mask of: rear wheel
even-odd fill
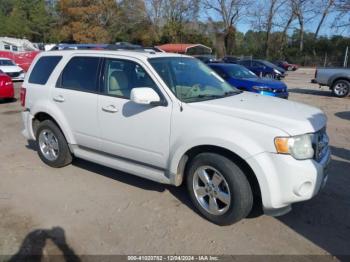
[[[192,201],[195,206],[203,216],[212,222],[219,225],[227,225],[232,224],[246,217],[251,211],[253,203],[253,194],[249,182],[241,169],[234,162],[223,156],[213,153],[201,153],[194,158],[189,164],[186,175],[187,181],[187,187]]]
[[[61,131],[58,127],[53,121],[49,120],[45,120],[39,124],[36,134],[36,141],[38,150],[38,154],[42,161],[48,165],[55,168],[64,167],[72,162],[72,156],[68,146],[68,144],[64,136]]]
[[[338,97],[342,98],[348,96],[350,92],[350,82],[346,80],[339,80],[335,82],[332,87],[332,91],[335,96]]]

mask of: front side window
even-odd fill
[[[103,94],[108,95],[129,99],[130,97],[131,91],[133,88],[148,87],[153,89],[158,92],[156,85],[144,69],[138,64],[134,62],[125,60],[115,59],[106,59],[104,70],[104,75]]]
[[[11,50],[10,45],[6,45],[5,43],[4,48],[6,50],[10,50],[10,48]]]
[[[31,73],[28,82],[34,84],[45,85],[53,71],[61,59],[63,57],[59,56],[44,56],[39,59],[36,63]]]
[[[18,51],[18,50],[17,46],[12,46],[12,50],[16,52]]]
[[[64,69],[61,76],[59,87],[69,89],[86,92],[90,92],[97,93],[98,91],[98,84],[97,80],[98,76],[98,70],[100,58],[96,57],[73,57],[68,63]]]
[[[219,98],[239,93],[241,92],[227,83],[211,69],[199,60],[193,58],[181,57],[166,57],[164,58],[153,58],[149,59],[150,63],[172,92],[182,101],[190,103]]]

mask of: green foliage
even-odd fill
[[[0,0],[0,36],[9,36],[29,39],[34,42],[55,42],[100,43],[129,42],[149,46],[167,43],[200,43],[211,47],[219,57],[226,55],[251,56],[258,58],[266,58],[266,32],[249,30],[245,34],[233,26],[227,29],[222,21],[198,21],[199,5],[199,0],[192,1],[172,0],[117,0],[57,0],[55,6],[45,4],[46,0]],[[296,29],[285,39],[282,32],[273,31],[270,36],[269,60],[285,59],[295,63],[306,65],[323,64],[326,57],[329,63],[339,65],[343,58],[346,46],[350,46],[350,38],[342,36],[334,36],[330,38],[322,36],[315,40],[314,33],[304,32],[304,52],[299,51],[300,31]],[[157,9],[159,18],[154,17],[155,13],[150,12],[149,8],[155,6],[151,4],[164,4],[163,8]]]

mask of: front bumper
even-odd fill
[[[329,147],[326,153],[322,159],[318,162],[314,160],[295,160],[292,156],[273,153],[262,153],[247,160],[248,164],[251,166],[257,177],[260,187],[262,197],[263,207],[266,214],[273,215],[281,215],[291,210],[291,204],[311,199],[313,197],[324,187],[328,179],[327,168],[330,161],[331,153]]]

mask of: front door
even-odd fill
[[[172,109],[170,104],[165,106],[140,105],[130,101],[130,97],[131,89],[141,87],[149,87],[155,89],[162,99],[165,99],[160,90],[144,68],[139,64],[133,61],[121,59],[110,58],[106,58],[102,72],[103,76],[103,80],[101,86],[101,93],[98,99],[98,112],[101,140],[101,150],[116,157],[161,168],[166,168],[169,151],[169,146],[171,114]]]

